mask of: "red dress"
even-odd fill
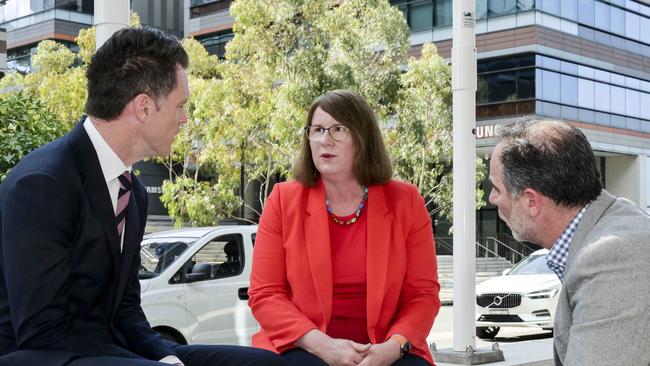
[[[367,330],[366,300],[367,288],[367,207],[364,207],[357,221],[353,224],[344,226],[336,223],[330,218],[329,223],[330,240],[331,244],[333,288],[332,315],[326,333],[333,338],[349,339],[359,343],[365,344],[370,342]],[[339,217],[343,222],[352,218],[355,214],[344,217]]]

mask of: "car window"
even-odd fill
[[[545,274],[551,274],[555,273],[551,271],[546,264],[546,255],[536,255],[534,256],[530,256],[522,261],[514,267],[512,269],[507,275],[522,275]]]
[[[229,277],[241,274],[243,270],[244,257],[243,238],[241,234],[228,234],[217,237],[204,245],[192,258],[188,273],[196,273],[201,272],[209,275],[204,280]]]
[[[192,241],[175,239],[170,239],[167,238],[158,240],[145,240],[141,246],[141,262],[139,276],[142,279],[156,277],[168,267],[192,244]]]

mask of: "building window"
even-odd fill
[[[398,8],[403,14],[411,30],[415,32],[429,30],[435,27],[443,27],[452,26],[452,22],[453,0],[391,0],[390,3]],[[482,19],[512,14],[519,12],[533,10],[535,6],[535,0],[477,0],[475,5],[476,9],[475,19]]]
[[[232,0],[192,0],[190,10],[190,18],[195,18],[215,13],[229,9],[231,4]]]
[[[595,2],[592,0],[578,0],[578,22],[591,27],[595,26]]]
[[[7,71],[14,70],[23,74],[29,73],[31,70],[31,57],[36,51],[36,45],[26,46],[7,50]]]
[[[535,97],[535,57],[532,53],[485,60],[480,60],[477,65],[478,77],[477,104],[482,105],[507,102],[512,102],[531,99]],[[502,106],[493,108],[489,111],[499,114],[521,114],[520,110],[522,106]]]
[[[646,210],[649,214],[650,212],[650,156],[646,156]]]
[[[547,56],[537,55],[537,62],[536,81],[537,87],[537,98],[540,102],[537,111],[542,114],[569,119],[645,132],[650,132],[650,82],[623,75],[555,59]]]
[[[431,29],[433,26],[433,5],[431,1],[426,0],[424,1],[418,1],[414,2],[410,5],[409,12],[409,22],[412,31],[418,31]]]
[[[231,29],[227,31],[221,32],[214,34],[196,37],[197,40],[201,42],[206,49],[209,54],[216,55],[220,58],[225,58],[225,46],[230,40],[234,38],[234,34]]]

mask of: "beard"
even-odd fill
[[[516,203],[512,205],[510,216],[510,220],[505,220],[512,232],[514,238],[519,241],[536,242],[535,225],[528,218],[520,208],[518,204]]]

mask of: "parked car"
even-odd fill
[[[561,283],[556,274],[549,269],[546,264],[546,256],[549,250],[541,249],[531,254],[511,269],[504,271],[504,275],[484,282],[477,286],[476,293],[476,333],[479,338],[493,339],[502,327],[540,327],[544,329],[552,329]]]
[[[146,235],[141,243],[141,259],[140,276],[142,307],[153,329],[159,332],[164,338],[184,344],[220,344],[249,345],[252,334],[259,329],[246,302],[251,266],[252,252],[257,226],[234,226],[225,226],[181,229],[158,232]]]

